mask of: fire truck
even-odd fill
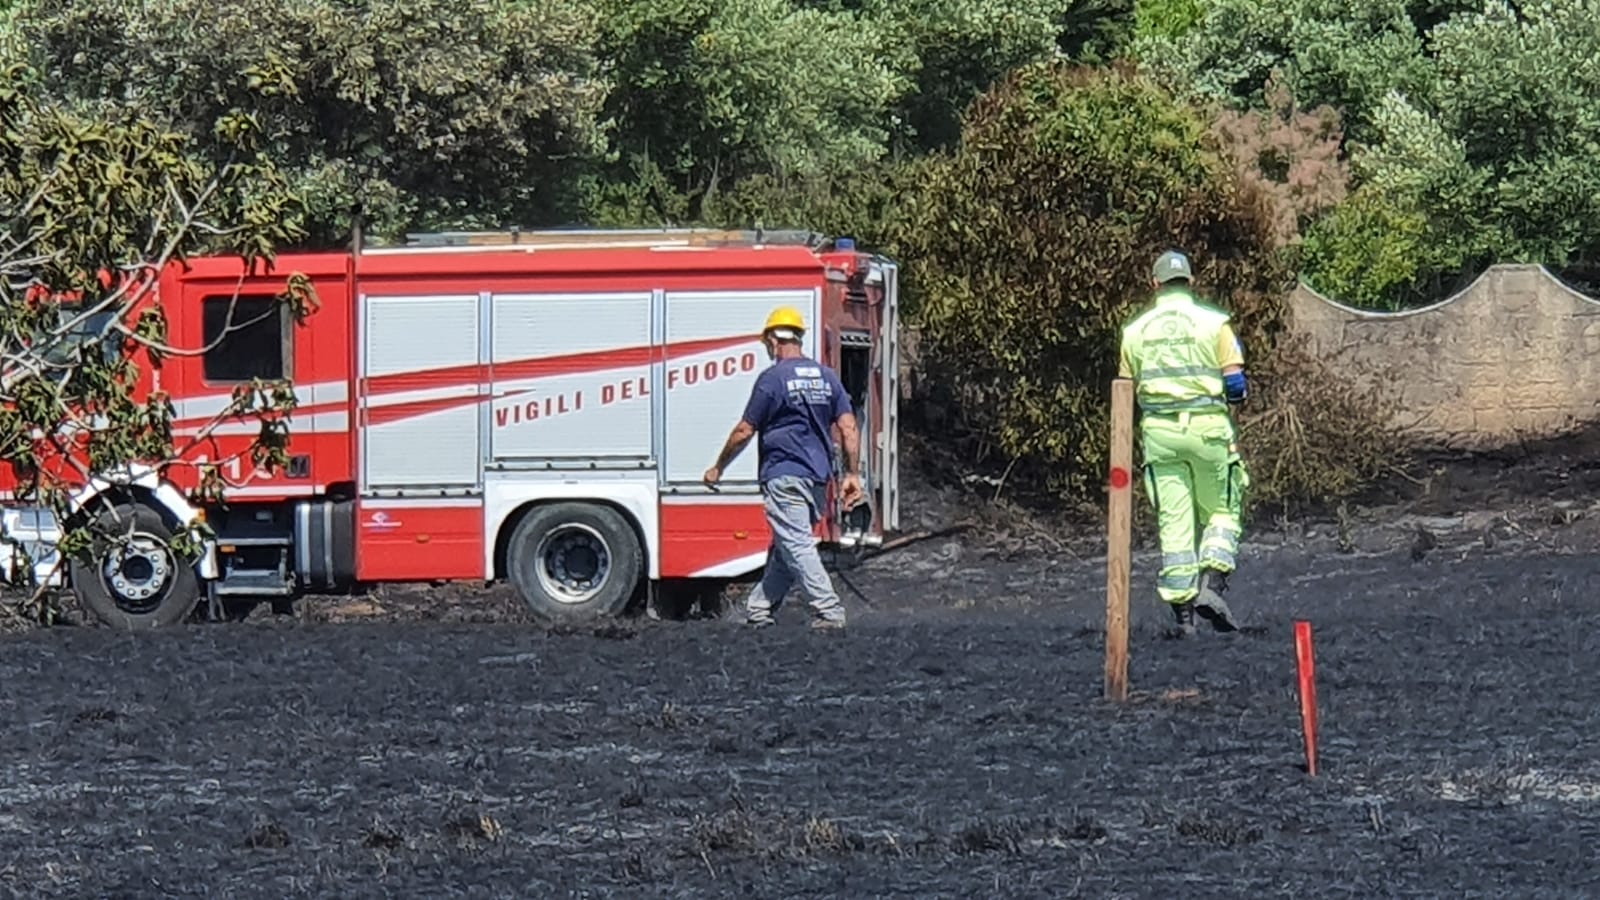
[[[797,307],[806,318],[805,351],[839,372],[859,420],[867,503],[846,512],[830,485],[833,513],[816,528],[819,542],[839,547],[872,546],[898,527],[898,265],[843,238],[824,240],[812,235],[664,230],[451,233],[409,236],[404,246],[283,255],[248,272],[241,258],[195,258],[165,269],[157,286],[174,346],[207,349],[142,371],[140,390],[163,390],[173,399],[176,441],[194,443],[177,466],[135,467],[80,485],[71,509],[96,509],[95,496],[112,499],[137,525],[132,541],[89,559],[57,564],[62,526],[48,510],[11,504],[4,509],[4,534],[34,560],[33,573],[13,551],[7,573],[13,582],[52,577],[105,623],[130,630],[172,625],[228,598],[285,598],[356,591],[381,582],[508,581],[538,617],[575,623],[616,616],[663,583],[715,584],[755,575],[766,562],[769,543],[753,441],[714,490],[702,483],[768,360],[758,332],[776,306]],[[235,387],[256,378],[288,381],[294,389],[287,467],[264,472],[239,455],[260,428],[256,420],[229,420],[193,441],[229,404]],[[303,327],[275,300],[292,272],[310,278],[320,305]],[[196,504],[192,492],[203,464],[219,464],[227,486],[222,504]],[[195,562],[174,554],[169,539],[200,519],[214,532]]]

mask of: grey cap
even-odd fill
[[[1163,283],[1177,278],[1192,279],[1192,270],[1188,258],[1179,251],[1167,251],[1157,259],[1152,269],[1153,278],[1158,283]]]

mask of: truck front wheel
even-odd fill
[[[100,513],[93,526],[96,535],[88,563],[74,556],[70,563],[72,589],[82,605],[108,625],[128,631],[146,630],[178,624],[193,612],[201,596],[199,580],[192,564],[175,554],[170,545],[173,532],[157,511],[143,504],[126,502]],[[109,540],[101,534],[128,536],[129,540]]]
[[[530,509],[512,534],[507,549],[507,567],[510,580],[534,614],[544,620],[563,623],[587,622],[620,614],[632,599],[643,569],[642,550],[634,530],[622,515],[608,506],[583,503],[559,503]]]

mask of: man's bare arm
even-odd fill
[[[859,442],[860,438],[856,420],[853,413],[845,413],[838,418],[837,423],[842,440],[841,445],[844,457],[845,470],[847,474],[859,474],[860,448]]]
[[[726,469],[729,464],[733,461],[755,435],[756,431],[753,425],[741,419],[732,430],[714,466],[718,470]]]

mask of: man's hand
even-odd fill
[[[714,487],[720,481],[723,468],[730,463],[756,434],[756,428],[742,418],[734,427],[716,461],[703,475],[703,482],[709,487]]]
[[[836,426],[842,439],[840,443],[844,458],[844,468],[847,473],[841,485],[842,495],[841,499],[847,510],[859,504],[865,496],[860,477],[856,472],[860,457],[859,451],[860,437],[855,416],[849,412],[845,412],[836,419]]]
[[[860,477],[854,473],[845,475],[842,485],[842,501],[847,510],[852,509],[864,499],[864,491]]]

